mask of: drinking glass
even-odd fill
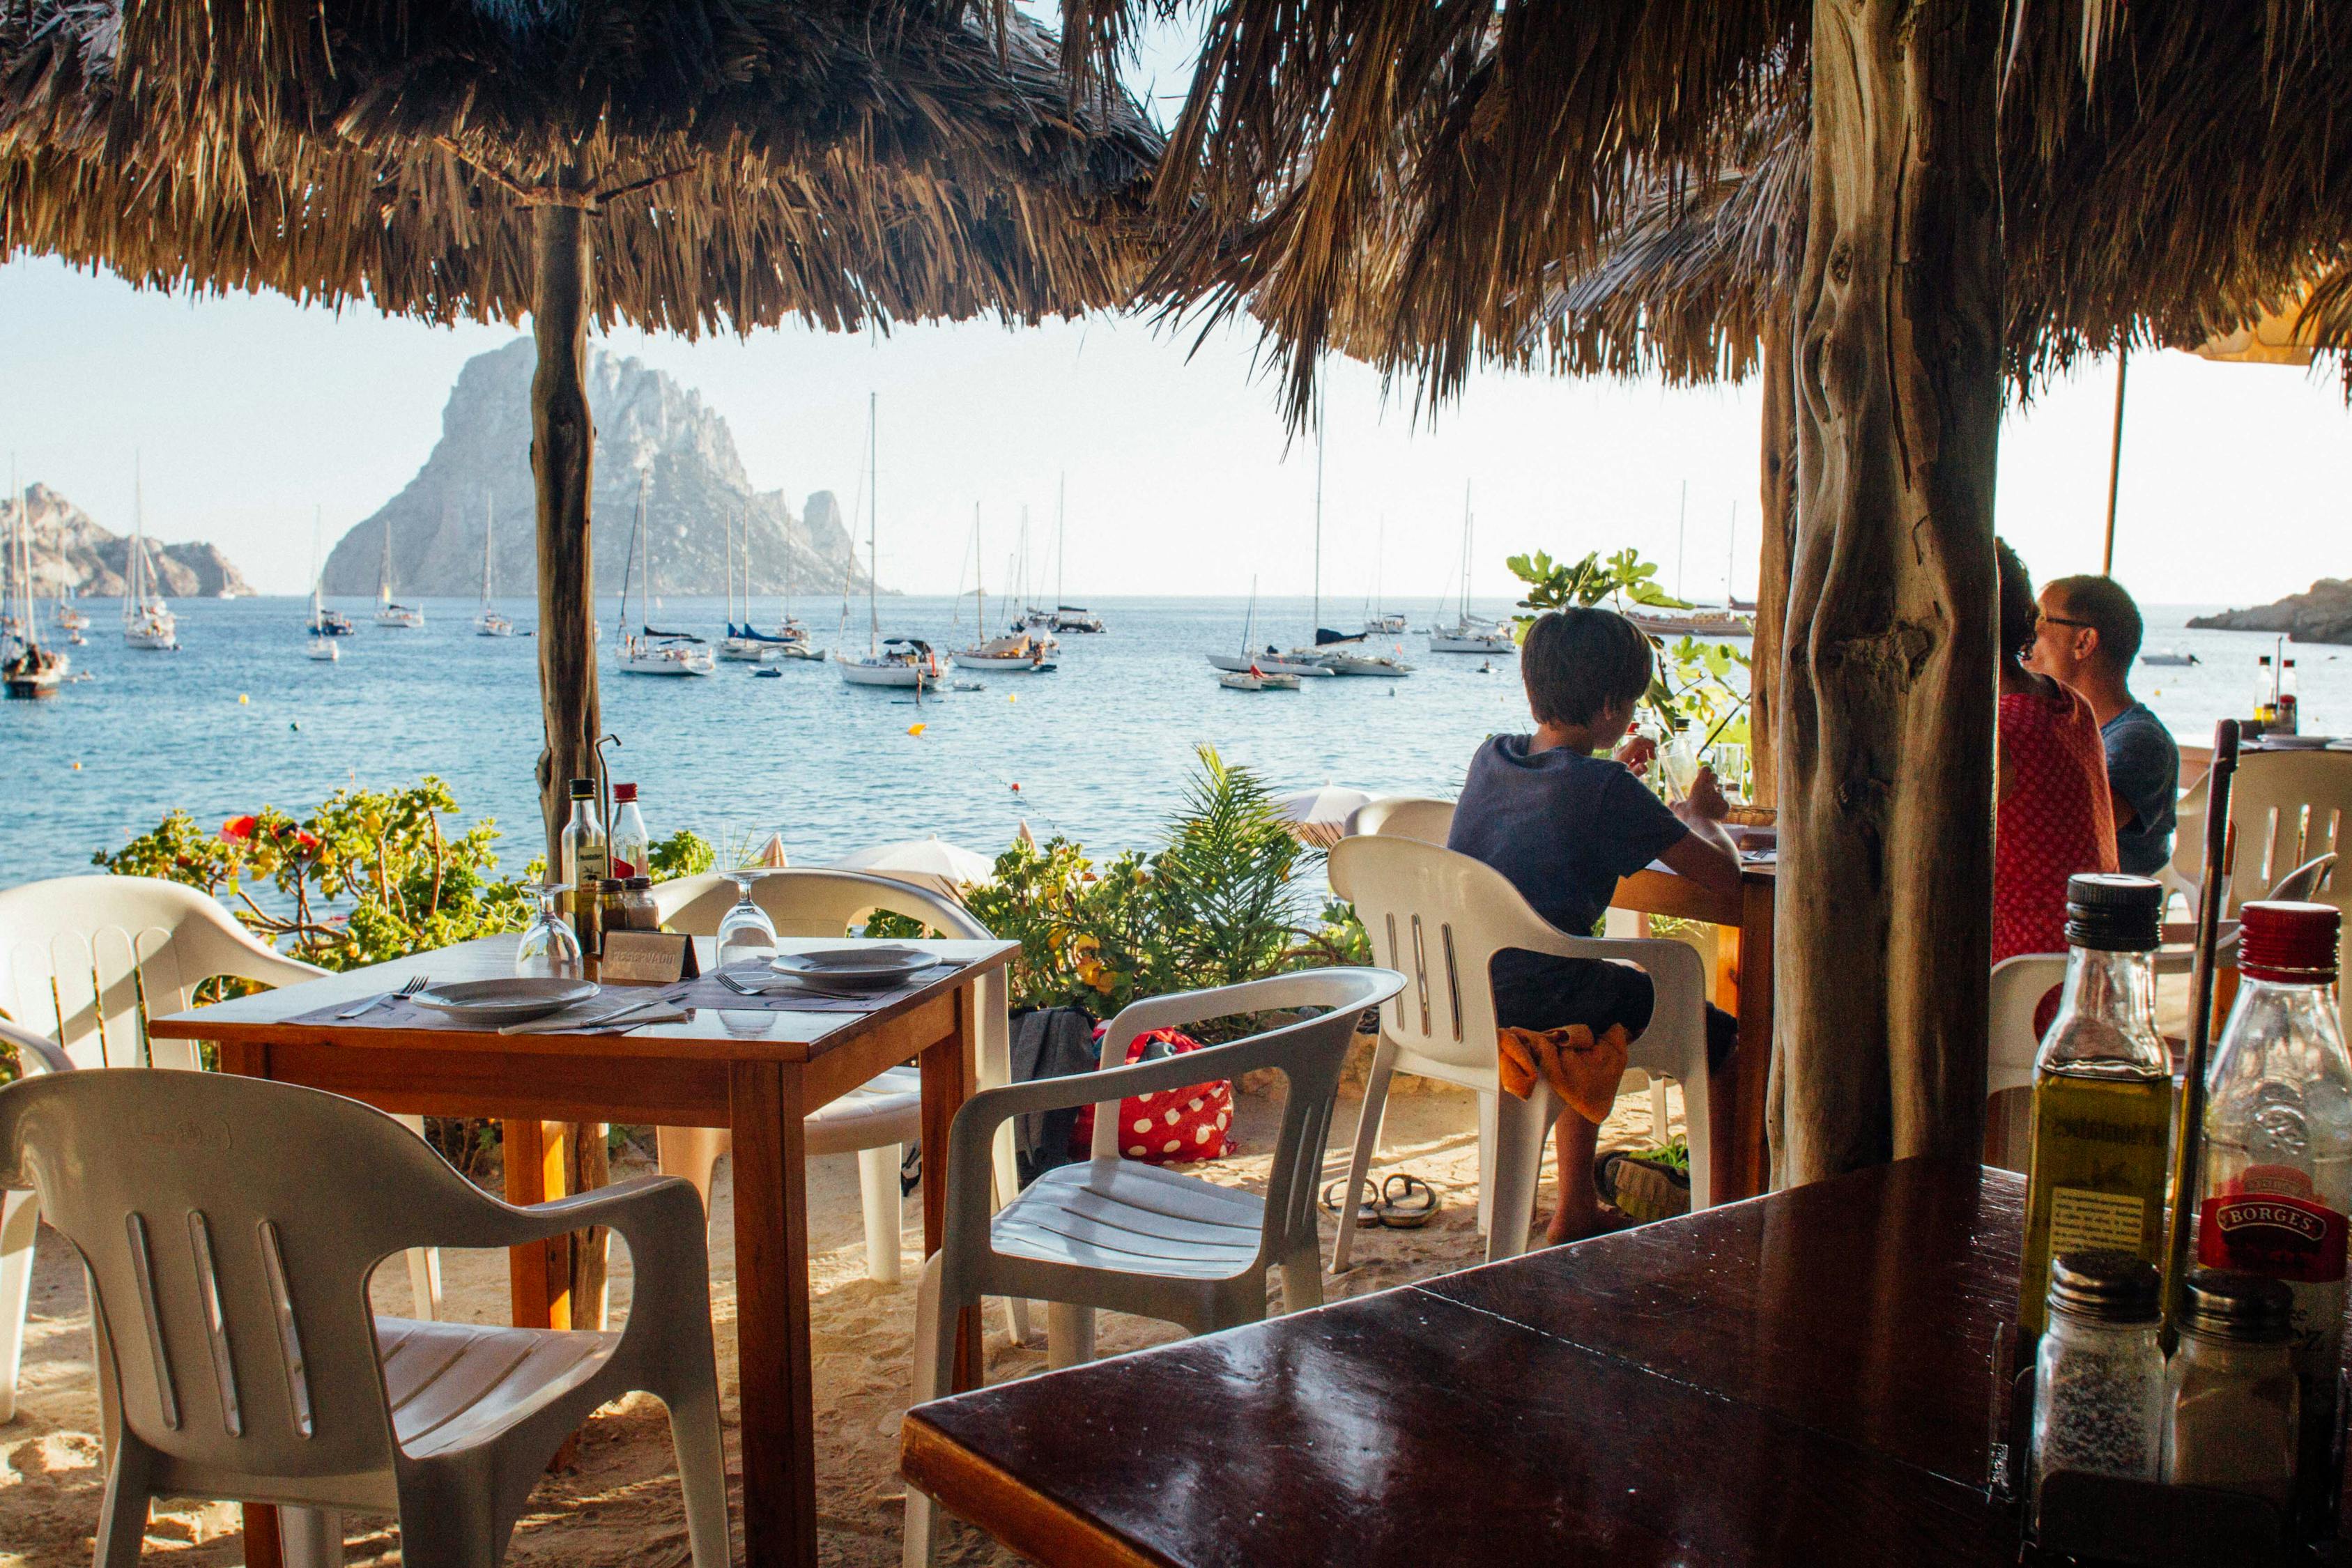
[[[1721,742],[1709,749],[1708,760],[1727,795],[1735,800],[1748,799],[1748,746],[1736,742]]]
[[[716,944],[719,963],[722,967],[733,961],[772,954],[778,940],[774,925],[753,900],[752,887],[766,873],[761,868],[740,868],[724,871],[739,889],[739,901],[727,911],[717,931]]]
[[[563,895],[572,889],[569,883],[548,882],[537,889],[538,910],[516,950],[515,971],[518,976],[575,980],[584,979],[584,964],[580,942],[562,906]]]

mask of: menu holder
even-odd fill
[[[596,977],[601,984],[664,985],[699,975],[691,936],[663,931],[614,931],[605,933]]]

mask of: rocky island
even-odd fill
[[[2190,627],[2283,633],[2302,643],[2352,644],[2352,580],[2322,578],[2305,593],[2286,596],[2270,605],[2194,617],[2188,623]]]
[[[27,485],[19,500],[28,531],[31,584],[37,598],[69,596],[114,597],[124,593],[131,550],[131,538],[101,528],[87,512],[45,484]],[[205,542],[162,544],[151,538],[144,542],[149,578],[165,598],[241,596],[254,592],[236,567],[215,546]],[[0,538],[14,539],[15,506],[0,500]]]
[[[735,522],[739,592],[747,559],[752,592],[765,600],[784,592],[788,558],[793,591],[812,596],[865,586],[866,577],[833,494],[820,489],[795,514],[780,492],[752,489],[727,423],[697,395],[642,362],[591,348],[586,384],[595,429],[591,537],[598,594],[618,594],[627,564],[641,471],[646,477],[650,565],[659,594],[719,595],[727,588],[729,521]],[[325,564],[322,586],[331,595],[373,595],[378,591],[387,527],[391,531],[391,586],[398,596],[474,597],[481,589],[485,525],[489,526],[494,577],[499,595],[529,595],[536,584],[535,494],[529,459],[534,345],[527,338],[467,362],[445,405],[442,435],[415,477],[382,508],[341,535]]]

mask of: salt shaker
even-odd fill
[[[2153,1481],[2159,1479],[2166,1370],[2158,1342],[2160,1279],[2155,1268],[2129,1252],[2100,1249],[2065,1252],[2053,1258],[2047,1297],[2048,1322],[2037,1353],[2032,1458],[2036,1507],[2044,1478],[2059,1469]]]
[[[2280,1280],[2246,1273],[2199,1268],[2189,1273],[2183,1291],[2179,1345],[2168,1369],[2162,1477],[2168,1483],[2254,1494],[2285,1507],[2293,1493],[2299,1421],[2299,1383],[2291,1356],[2292,1291]]]

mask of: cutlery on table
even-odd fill
[[[336,1014],[337,1020],[353,1019],[394,1000],[404,1000],[421,993],[430,983],[429,976],[420,973],[411,977],[396,990],[377,995]]]

